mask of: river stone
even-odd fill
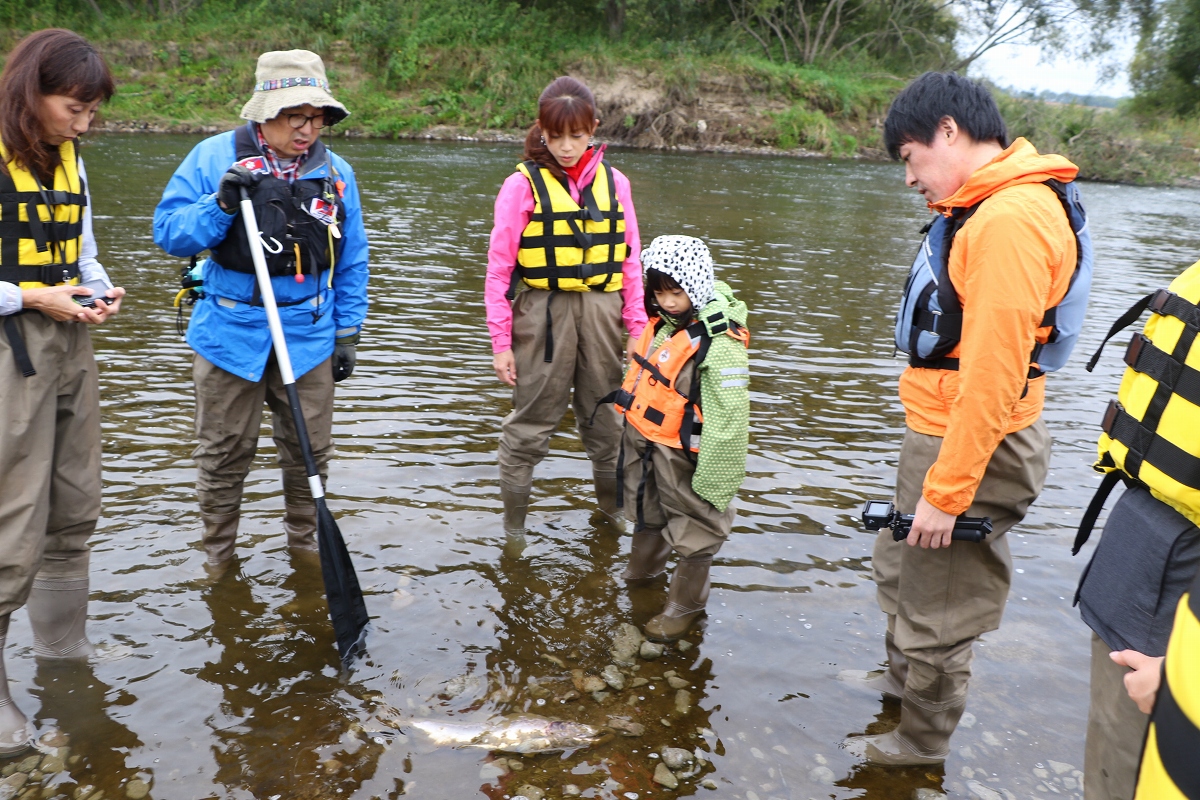
[[[38,753],[27,757],[18,763],[17,771],[28,774],[37,768],[43,757],[42,753]]]
[[[835,776],[833,772],[829,767],[823,766],[818,766],[809,771],[809,777],[813,782],[828,785],[833,783]]]
[[[913,791],[912,800],[946,800],[947,795],[934,789],[926,788],[918,788]]]
[[[94,786],[90,785],[85,785],[75,788],[74,797],[78,800],[84,800],[91,797],[96,790]]]
[[[125,792],[127,797],[131,800],[142,800],[149,794],[150,788],[146,782],[140,779],[132,779],[126,786]]]
[[[28,780],[28,776],[25,773],[17,772],[0,781],[0,798],[11,798],[16,796],[18,792],[22,789]]]
[[[692,762],[693,758],[692,754],[685,749],[669,747],[663,747],[661,753],[663,762],[671,771],[676,771],[684,768]]]
[[[687,680],[677,676],[673,676],[667,679],[667,681],[670,687],[676,689],[680,689],[688,687],[691,683]]]
[[[580,691],[587,693],[593,693],[602,691],[606,689],[608,685],[604,679],[598,676],[592,675],[587,675],[582,679],[581,684]]]
[[[682,716],[688,714],[692,707],[692,699],[690,693],[684,689],[680,689],[676,692],[675,699],[675,709],[676,713]]]
[[[639,737],[645,734],[645,727],[641,724],[624,717],[608,717],[608,726],[622,735],[628,737]]]
[[[46,775],[56,774],[63,771],[64,765],[62,759],[56,756],[47,756],[40,766],[40,770]]]
[[[6,777],[12,775],[17,769],[17,763],[10,763],[2,768],[0,771],[0,776]]]
[[[1002,744],[1001,740],[993,733],[989,731],[982,732],[981,738],[984,743],[990,746],[1001,746]]]
[[[342,768],[342,762],[332,758],[322,761],[321,765],[326,774],[334,774]]]
[[[679,640],[675,645],[678,650],[682,653],[685,653],[691,649],[693,645],[690,641],[684,640]]]
[[[659,762],[656,766],[653,776],[653,780],[657,783],[669,789],[675,789],[680,785],[678,780],[665,763]]]
[[[663,655],[665,648],[663,644],[647,641],[643,641],[638,651],[641,658],[648,660],[655,660]]]
[[[39,742],[42,746],[53,748],[66,747],[69,743],[69,736],[61,730],[53,730],[40,737]]]
[[[591,695],[593,699],[597,704],[604,705],[612,701],[612,694],[607,691],[594,691]]]
[[[1051,760],[1047,760],[1047,763],[1054,772],[1058,775],[1071,772],[1074,768],[1072,765],[1062,762]]]
[[[975,780],[969,780],[966,785],[968,790],[972,796],[981,800],[1003,800],[1000,793],[990,788]]]
[[[633,664],[643,642],[644,638],[640,630],[635,626],[629,623],[622,623],[614,634],[611,652],[614,661],[618,664],[629,665]]]
[[[603,669],[601,675],[604,682],[615,691],[620,691],[624,689],[625,685],[625,679],[617,666],[610,664]]]
[[[576,784],[566,784],[563,788],[564,795],[572,797],[581,796],[582,790]]]
[[[958,725],[959,727],[968,728],[972,727],[976,724],[977,718],[971,712],[964,712],[960,718]]]
[[[715,780],[710,778],[706,778],[699,783],[704,788],[710,790],[718,790],[718,785]]]
[[[580,692],[574,689],[571,689],[558,697],[558,702],[563,703],[572,702],[578,700],[581,696]]]
[[[650,683],[649,679],[642,677],[637,677],[632,680],[629,684],[631,688],[639,688],[647,685]]]
[[[530,800],[544,800],[545,796],[545,791],[532,785],[525,784],[518,787],[518,794],[524,796]]]

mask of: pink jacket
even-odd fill
[[[521,236],[535,207],[532,188],[527,178],[518,171],[503,182],[495,203],[494,226],[491,233],[484,293],[486,316],[495,354],[511,349],[512,312],[511,305],[504,295],[508,290],[516,264]],[[640,238],[628,178],[613,168],[617,196],[624,210],[627,243],[629,252],[622,269],[623,279],[621,291],[623,302],[622,318],[629,334],[636,340],[647,323],[644,307]],[[602,150],[593,159],[581,177],[582,186],[589,186],[603,157]],[[576,203],[580,198],[580,187],[568,178],[569,190]]]

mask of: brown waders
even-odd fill
[[[195,430],[198,442],[193,454],[198,470],[197,491],[204,528],[204,544],[208,564],[214,567],[233,558],[243,487],[257,449],[264,402],[272,411],[272,431],[283,473],[285,509],[284,525],[289,548],[315,551],[316,515],[290,407],[275,357],[270,357],[262,379],[254,383],[227,372],[196,354],[193,363],[196,404]],[[331,436],[334,388],[332,370],[328,359],[295,380],[316,463],[323,483],[327,476],[327,465],[333,449]]]
[[[673,572],[664,610],[645,625],[645,635],[652,640],[667,642],[681,638],[704,612],[710,589],[709,575],[713,557],[728,538],[736,512],[732,503],[722,512],[693,491],[691,483],[696,463],[681,450],[651,443],[631,425],[625,425],[623,502],[625,513],[636,520],[630,560],[622,578],[628,581],[649,579],[663,573],[672,549],[681,555]],[[680,385],[686,385],[681,372]]]
[[[534,467],[548,454],[550,439],[571,404],[585,450],[591,462],[597,501],[601,511],[613,519],[620,519],[616,504],[616,462],[620,434],[619,417],[609,403],[596,409],[598,401],[622,381],[622,292],[568,292],[524,288],[516,297],[513,306],[512,342],[518,384],[513,390],[513,410],[503,419],[498,456],[505,531],[514,534],[524,530]]]
[[[1130,670],[1113,662],[1109,655],[1111,649],[1093,632],[1091,646],[1090,699],[1085,751],[1084,782],[1085,800],[1133,800],[1143,744],[1150,720],[1129,696],[1124,684],[1124,677]]]
[[[1006,436],[993,453],[967,516],[990,516],[995,527],[984,543],[954,542],[947,548],[927,549],[893,541],[890,529],[881,531],[875,543],[873,564],[878,600],[893,633],[888,672],[877,688],[888,695],[901,685],[901,721],[896,730],[879,736],[857,737],[864,743],[867,760],[884,764],[924,764],[941,762],[949,752],[949,740],[965,707],[973,644],[978,635],[998,629],[1011,583],[1012,565],[1006,533],[1021,520],[1041,490],[1049,465],[1050,437],[1041,418],[1031,426]],[[943,439],[907,430],[903,441],[897,473],[896,506],[901,513],[912,514],[922,494],[924,476],[936,460]]]
[[[11,613],[23,605],[28,605],[37,658],[83,658],[95,651],[86,637],[90,535],[94,532],[101,507],[101,438],[97,370],[87,324],[54,321],[39,313],[28,312],[7,321],[19,331],[36,374],[26,376],[18,366],[7,334],[0,334],[0,755],[23,749],[28,738],[24,715],[12,703],[3,666],[3,647]]]

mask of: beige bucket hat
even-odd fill
[[[259,57],[256,69],[254,95],[242,108],[241,117],[254,122],[262,123],[274,118],[284,109],[308,104],[325,110],[331,124],[339,122],[349,115],[349,111],[330,94],[324,65],[319,55],[307,50],[268,51]]]

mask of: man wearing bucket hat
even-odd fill
[[[171,255],[193,258],[207,249],[210,256],[198,267],[203,283],[186,336],[194,354],[197,486],[208,564],[215,567],[229,561],[234,553],[243,484],[255,453],[264,401],[270,409],[283,477],[286,533],[292,550],[315,550],[316,517],[296,432],[271,341],[267,317],[257,285],[246,231],[239,217],[240,190],[246,189],[254,206],[314,455],[324,481],[330,456],[334,383],[350,376],[355,365],[355,349],[367,308],[368,249],[355,177],[348,163],[325,147],[320,132],[348,116],[348,110],[332,96],[321,57],[307,50],[265,52],[258,60],[254,93],[241,111],[247,125],[204,140],[189,153],[168,183],[154,216],[154,241]]]

